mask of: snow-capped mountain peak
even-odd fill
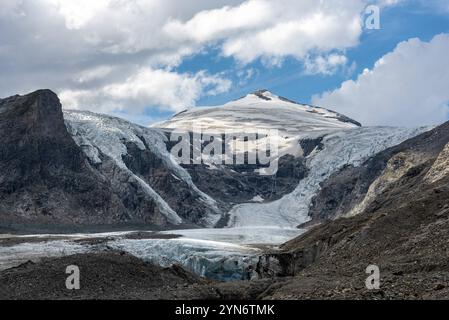
[[[275,100],[280,98],[275,94],[266,89],[262,89],[253,92],[238,100],[242,100],[254,97],[254,96],[258,97],[258,98],[266,101],[270,101]]]
[[[168,121],[155,125],[160,128],[194,132],[197,128],[218,133],[224,133],[229,129],[249,133],[253,130],[262,129],[278,129],[279,158],[284,156],[305,157],[308,170],[307,177],[303,178],[294,191],[273,202],[251,203],[238,204],[231,209],[228,226],[239,227],[256,225],[269,226],[277,225],[294,226],[307,221],[311,200],[320,187],[320,183],[336,171],[348,164],[357,165],[376,153],[401,142],[424,131],[424,128],[409,129],[405,128],[363,127],[356,121],[334,111],[293,101],[275,94],[267,90],[257,90],[239,99],[220,106],[210,107],[198,107],[178,113]]]
[[[207,107],[197,107],[180,112],[167,121],[153,125],[153,127],[191,131],[194,125],[205,130],[221,133],[228,129],[247,131],[259,129],[278,129],[283,136],[309,136],[312,132],[332,130],[353,129],[361,126],[358,122],[336,112],[321,108],[295,102],[277,95],[267,90],[258,90],[234,101],[229,102],[221,106]]]

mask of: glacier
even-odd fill
[[[281,227],[251,226],[249,227],[240,227],[217,229],[193,229],[169,231],[160,232],[163,234],[169,235],[171,234],[180,235],[185,238],[203,240],[207,240],[225,243],[229,243],[241,245],[249,245],[276,246],[282,244],[303,233],[305,230],[292,227]]]
[[[304,139],[322,138],[323,148],[308,155],[305,161],[310,173],[302,180],[293,192],[276,201],[268,203],[256,195],[250,203],[236,204],[228,213],[227,228],[256,226],[277,227],[295,227],[308,221],[308,210],[312,199],[319,189],[320,183],[345,165],[359,165],[369,157],[385,149],[398,144],[431,128],[360,127],[358,123],[335,112],[317,107],[296,103],[267,91],[262,90],[218,107],[198,107],[177,114],[169,120],[146,128],[115,117],[82,111],[64,110],[66,126],[77,144],[81,147],[92,163],[101,163],[99,152],[111,158],[133,180],[139,184],[148,196],[156,202],[160,211],[175,225],[182,223],[182,219],[158,193],[142,179],[127,168],[122,157],[127,154],[126,142],[134,142],[142,151],[147,148],[160,157],[172,172],[172,176],[183,181],[200,196],[201,200],[210,209],[204,220],[204,227],[214,227],[222,217],[217,201],[196,186],[187,170],[178,164],[167,148],[167,130],[180,130],[191,131],[193,127],[220,133],[228,129],[247,131],[261,129],[278,129],[280,137],[280,149],[278,158],[288,154],[298,157],[304,155],[299,142]],[[213,170],[222,170],[218,167]]]
[[[241,280],[246,279],[248,270],[255,270],[260,257],[263,253],[263,248],[269,247],[273,248],[305,232],[305,230],[293,228],[265,227],[249,227],[245,228],[221,229],[197,229],[166,231],[160,233],[167,235],[180,235],[182,238],[168,239],[151,239],[133,240],[125,239],[108,242],[109,247],[126,252],[147,261],[167,267],[177,263],[190,271],[207,278],[223,281]],[[256,273],[252,273],[253,278]]]
[[[134,239],[126,236],[135,231],[100,233],[102,234],[82,233],[67,235],[32,235],[22,236],[0,235],[0,238],[17,238],[20,245],[0,245],[0,270],[16,266],[29,260],[37,261],[45,257],[57,257],[81,253],[97,252],[111,249],[123,251],[149,262],[165,267],[177,264],[203,277],[224,281],[248,279],[248,270],[254,270],[266,249],[275,250],[282,244],[300,235],[307,230],[296,228],[309,220],[309,208],[312,200],[320,188],[320,184],[337,171],[347,165],[358,166],[373,155],[430,129],[430,128],[361,127],[357,122],[333,111],[288,100],[267,91],[259,91],[221,106],[194,108],[177,114],[169,120],[146,128],[112,116],[97,114],[88,111],[64,110],[64,120],[69,133],[93,165],[100,165],[107,156],[128,180],[140,186],[146,196],[156,204],[157,208],[171,224],[182,228],[183,219],[149,183],[130,170],[123,160],[128,152],[127,143],[133,143],[142,151],[148,150],[164,163],[164,167],[175,180],[184,182],[199,198],[207,214],[200,225],[207,228],[175,230],[155,232],[149,239]],[[226,206],[226,212],[222,212],[218,201],[207,194],[207,185],[201,189],[196,185],[189,171],[178,163],[168,149],[168,133],[174,130],[190,131],[198,127],[205,131],[220,134],[228,130],[247,132],[275,129],[279,131],[279,157],[286,155],[304,159],[308,172],[302,180],[276,201],[268,202],[258,192],[247,199],[248,203],[235,202]],[[305,140],[320,140],[320,146],[305,153],[300,144]],[[218,166],[209,166],[212,175],[217,170],[229,170],[238,176],[238,172]],[[85,240],[100,238],[106,240],[95,245]],[[228,215],[228,220],[223,223],[224,214]],[[221,228],[214,228],[220,220]]]
[[[396,145],[429,129],[428,127],[412,128],[377,127],[363,127],[349,130],[315,133],[309,137],[323,136],[323,149],[312,153],[307,159],[307,166],[310,170],[308,176],[302,180],[293,192],[276,201],[269,203],[254,203],[240,204],[233,207],[229,213],[230,217],[228,227],[263,226],[294,227],[309,221],[310,219],[308,215],[310,205],[313,198],[320,188],[320,184],[332,174],[346,165],[358,166],[370,157],[381,151]]]
[[[246,270],[255,270],[260,257],[263,253],[263,249],[269,247],[274,249],[279,245],[299,235],[305,231],[294,228],[280,228],[253,227],[249,228],[217,229],[194,229],[157,232],[151,239],[129,239],[125,237],[136,231],[100,233],[80,233],[67,235],[61,234],[45,234],[21,236],[3,235],[0,239],[14,238],[25,242],[16,245],[8,246],[0,246],[0,270],[17,266],[28,261],[37,262],[43,258],[53,258],[76,254],[99,252],[112,249],[125,252],[146,261],[164,267],[169,267],[175,264],[181,265],[186,269],[203,277],[223,281],[241,280],[247,276]],[[105,241],[94,245],[87,241],[77,242],[79,240],[88,240],[90,239],[105,239]],[[171,234],[173,238],[166,239]]]
[[[168,267],[174,264],[180,265],[190,271],[207,278],[225,281],[236,280],[241,280],[246,267],[255,265],[258,261],[261,250],[247,246],[206,240],[182,238],[178,239],[118,240],[107,243],[113,249],[124,251],[144,260],[164,267]]]
[[[253,201],[249,203],[237,204],[228,213],[229,218],[227,228],[258,226],[275,227],[294,227],[309,221],[308,212],[313,197],[319,190],[320,184],[332,174],[346,165],[358,166],[377,153],[431,129],[430,127],[412,128],[380,127],[363,127],[355,121],[333,111],[322,108],[294,102],[265,90],[260,90],[235,101],[216,107],[197,107],[179,113],[166,121],[152,125],[163,130],[167,128],[187,131],[198,128],[212,132],[222,133],[229,129],[245,132],[255,132],[259,129],[277,129],[279,133],[279,158],[285,155],[304,156],[300,144],[301,140],[322,138],[323,148],[308,155],[306,159],[306,165],[309,170],[307,177],[299,182],[294,191],[271,203]]]

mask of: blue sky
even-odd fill
[[[234,84],[228,92],[214,96],[203,97],[197,101],[197,106],[209,106],[220,105],[243,96],[247,93],[260,89],[267,89],[279,95],[304,103],[312,104],[312,97],[323,92],[336,89],[346,80],[351,79],[355,80],[360,73],[366,68],[371,69],[377,60],[394,49],[400,42],[413,38],[418,38],[423,41],[429,41],[436,35],[443,33],[449,33],[449,15],[447,11],[438,10],[440,4],[420,1],[408,1],[395,6],[383,8],[381,12],[381,30],[364,30],[359,45],[346,51],[348,59],[348,67],[342,68],[333,74],[329,75],[311,75],[305,73],[303,62],[287,56],[281,66],[269,67],[265,66],[258,60],[242,68],[233,58],[220,56],[220,52],[212,47],[205,52],[186,58],[177,69],[180,72],[190,72],[194,73],[205,69],[212,73],[224,73],[233,80]],[[240,71],[255,69],[253,77],[242,83],[238,75]],[[170,117],[171,113],[152,109],[149,115],[163,118]]]
[[[0,17],[0,96],[19,94],[42,88],[53,89],[60,97],[64,108],[89,110],[119,116],[144,125],[162,120],[183,109],[195,106],[220,105],[258,89],[266,89],[299,102],[317,104],[343,113],[367,125],[389,125],[412,126],[440,123],[448,119],[449,85],[449,2],[444,0],[328,0],[324,1],[306,0],[188,0],[142,0],[119,2],[111,0],[2,0]],[[369,30],[364,27],[365,9],[369,4],[380,7],[381,29]]]
[[[375,62],[385,54],[392,51],[399,42],[416,37],[424,41],[429,41],[437,34],[449,32],[449,14],[436,11],[434,7],[430,7],[420,2],[415,1],[392,7],[384,8],[381,12],[381,30],[364,30],[359,45],[346,51],[350,63],[355,62],[357,67],[350,73],[345,70],[341,70],[333,75],[308,75],[304,74],[303,62],[288,57],[281,67],[266,68],[258,61],[246,67],[255,68],[259,74],[242,86],[237,85],[228,92],[217,96],[203,98],[198,101],[198,105],[220,105],[257,89],[268,89],[278,94],[303,103],[311,103],[311,96],[325,91],[337,88],[344,80],[353,79],[366,68],[372,68]],[[204,69],[211,70],[212,73],[223,72],[230,72],[236,82],[238,82],[234,69],[239,68],[233,58],[220,58],[218,53],[213,50],[204,55],[196,55],[187,59],[179,66],[179,70],[185,72],[194,72]]]

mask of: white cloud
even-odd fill
[[[164,70],[142,69],[122,82],[114,83],[106,85],[94,91],[90,90],[63,90],[60,95],[63,104],[66,108],[75,109],[79,109],[94,108],[98,111],[112,113],[122,112],[125,110],[133,114],[141,112],[151,106],[158,106],[163,109],[173,111],[179,111],[190,106],[194,106],[196,100],[204,95],[214,95],[228,91],[231,85],[230,81],[219,76],[215,75],[208,75],[205,71],[201,71],[194,75],[186,74],[180,74]]]
[[[302,61],[308,60],[312,70],[323,73],[331,72],[336,64],[332,57],[344,57],[344,50],[357,45],[362,31],[360,14],[368,0],[329,0],[325,1],[307,0],[207,0],[94,0],[1,0],[0,13],[0,96],[23,93],[40,88],[49,88],[65,95],[72,105],[82,106],[95,111],[115,108],[139,110],[144,106],[176,110],[182,105],[193,105],[201,96],[218,94],[229,89],[229,81],[222,75],[176,73],[176,67],[188,56],[202,52],[211,46],[220,49],[222,55],[235,58],[242,66],[259,58],[267,65],[280,65],[285,57],[290,56]],[[160,89],[161,93],[158,98],[149,86]],[[125,99],[124,94],[130,94],[131,98]]]
[[[327,56],[319,56],[311,58],[308,57],[305,61],[305,70],[306,74],[315,74],[330,75],[336,72],[340,68],[346,66],[348,59],[343,55],[335,54],[331,54]]]
[[[168,23],[164,30],[169,37],[198,44],[213,40],[223,40],[222,50],[223,55],[233,57],[242,63],[248,63],[260,58],[276,61],[286,56],[292,56],[301,60],[312,51],[329,52],[335,50],[342,50],[356,45],[362,30],[361,14],[366,2],[359,0],[348,0],[344,1],[334,0],[325,1],[305,0],[301,1],[289,0],[270,1],[266,0],[250,0],[238,6],[200,12],[191,19],[185,22],[174,20]]]
[[[246,84],[252,79],[253,79],[259,75],[259,70],[255,68],[246,68],[238,70],[237,70],[236,74],[239,79],[238,83],[240,87]]]
[[[234,7],[227,6],[217,9],[201,11],[192,18],[186,22],[175,20],[169,21],[164,27],[164,31],[169,37],[181,40],[187,40],[194,41],[198,43],[202,43],[215,40],[236,34],[244,30],[249,30],[256,29],[268,24],[272,16],[273,7],[270,2],[257,0],[253,0],[242,3],[241,5]]]
[[[344,82],[339,89],[313,98],[313,103],[318,105],[336,110],[361,122],[365,125],[389,125],[412,126],[441,123],[448,120],[449,114],[449,66],[447,54],[449,50],[449,34],[442,34],[435,37],[429,42],[423,42],[416,38],[400,43],[394,51],[379,59],[372,70],[366,69],[358,77],[355,81],[351,80]]]
[[[49,4],[50,4],[56,7],[58,11],[64,18],[66,22],[66,27],[69,29],[79,29],[87,23],[103,9],[109,5],[109,0],[79,0],[75,1],[59,0],[47,0]]]

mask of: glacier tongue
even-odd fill
[[[111,248],[124,251],[144,260],[164,267],[168,267],[174,264],[179,264],[191,271],[199,275],[209,278],[220,280],[241,280],[246,266],[255,265],[261,252],[260,250],[240,245],[204,240],[182,238],[180,239],[117,240],[107,243]]]
[[[301,181],[293,192],[274,202],[268,203],[248,203],[234,206],[230,212],[228,227],[265,226],[295,227],[310,220],[308,215],[309,207],[314,196],[320,188],[320,183],[345,165],[359,165],[371,156],[377,153],[400,143],[429,129],[424,127],[420,128],[365,127],[346,130],[323,133],[324,150],[313,152],[307,159],[307,165],[310,170],[309,175]]]
[[[305,231],[295,228],[265,227],[246,227],[244,228],[220,229],[201,229],[179,230],[160,232],[164,235],[177,235],[183,237],[174,239],[154,239],[132,240],[122,239],[108,242],[109,247],[127,252],[137,257],[156,264],[167,267],[175,264],[179,264],[191,271],[205,277],[224,281],[241,280],[248,276],[247,271],[256,269],[259,259],[265,251],[258,249],[262,246],[278,246],[301,234]]]
[[[168,235],[173,234],[180,235],[188,239],[193,239],[209,241],[214,241],[224,243],[229,243],[239,245],[264,245],[275,246],[280,245],[303,233],[305,231],[297,228],[268,227],[261,226],[263,227],[242,227],[219,229],[191,229],[160,232]]]
[[[45,234],[21,236],[4,235],[0,237],[5,239],[12,238],[24,242],[19,244],[10,246],[0,246],[0,270],[17,266],[29,260],[36,262],[45,257],[61,257],[66,255],[101,252],[112,249],[123,251],[149,262],[165,267],[178,264],[199,275],[209,278],[226,281],[233,280],[239,280],[248,276],[247,270],[255,270],[260,257],[263,253],[262,246],[277,246],[305,232],[296,228],[286,228],[248,227],[250,228],[177,230],[154,233],[150,239],[127,239],[127,235],[132,235],[134,231],[100,233],[56,234]],[[106,242],[89,243],[94,239],[104,239]]]

